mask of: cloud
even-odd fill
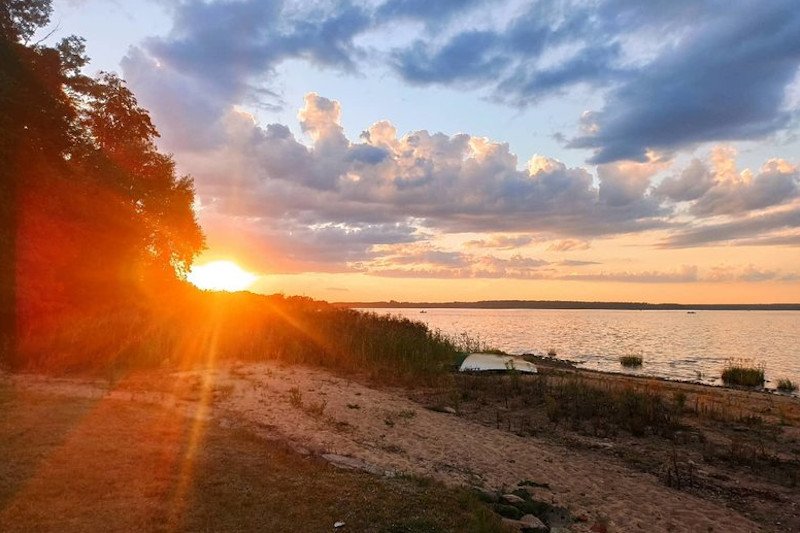
[[[495,100],[522,107],[581,85],[604,92],[604,105],[593,114],[597,128],[572,138],[568,146],[595,150],[591,162],[604,163],[625,159],[645,160],[648,149],[669,152],[702,142],[761,138],[784,129],[793,121],[793,112],[785,106],[785,92],[793,81],[800,64],[800,20],[793,0],[778,0],[757,6],[748,2],[735,2],[721,10],[715,1],[637,3],[626,0],[608,0],[589,3],[558,1],[538,2],[526,8],[502,27],[470,28],[452,32],[443,39],[422,38],[396,48],[391,55],[396,72],[405,80],[417,84],[463,85],[487,88]]]
[[[677,270],[664,272],[660,271],[624,272],[606,272],[582,274],[572,274],[560,277],[561,280],[584,281],[598,281],[632,283],[693,283],[699,280],[697,267],[693,265],[684,265]]]
[[[588,281],[657,284],[668,283],[752,283],[772,281],[777,282],[791,282],[800,280],[800,273],[786,272],[769,269],[762,269],[751,265],[734,267],[730,266],[721,266],[713,267],[704,272],[694,265],[684,265],[674,271],[604,272],[589,274],[572,274],[556,278],[567,281]]]
[[[595,261],[575,260],[563,260],[556,263],[561,266],[576,267],[595,265],[599,265],[603,263]]]
[[[555,242],[546,248],[550,251],[555,251],[560,252],[578,250],[585,250],[590,248],[590,242],[582,240],[570,239],[563,239]]]
[[[529,235],[513,235],[500,234],[494,235],[487,239],[482,239],[467,241],[463,246],[470,248],[492,248],[502,250],[509,250],[525,246],[535,241],[534,237]]]
[[[727,222],[705,225],[675,233],[662,241],[659,246],[663,248],[683,248],[703,246],[750,238],[755,235],[766,234],[770,232],[800,227],[800,208],[794,207],[788,209],[762,214],[754,215],[741,219],[735,219]]]
[[[654,190],[654,195],[676,202],[689,201],[696,200],[704,195],[715,184],[714,175],[704,163],[699,159],[693,159],[689,165],[677,176],[671,176],[664,179]]]
[[[362,265],[363,271],[372,275],[387,277],[457,279],[484,278],[540,279],[548,276],[548,261],[518,254],[505,258],[488,255],[467,254],[462,252],[438,249],[427,243],[403,245],[385,248],[379,259]]]
[[[776,0],[766,3],[735,2],[721,10],[714,0],[660,2],[548,0],[516,6],[493,0],[443,1],[391,0],[381,3],[224,0],[174,3],[172,28],[166,35],[150,38],[131,50],[124,62],[125,75],[159,118],[189,113],[198,129],[184,128],[173,142],[208,147],[216,140],[206,132],[234,105],[281,107],[286,105],[277,89],[278,66],[291,59],[346,73],[360,73],[365,66],[385,65],[406,82],[422,85],[468,86],[486,92],[493,101],[521,107],[582,87],[591,88],[604,102],[582,118],[592,118],[567,145],[594,151],[593,164],[628,159],[646,161],[648,149],[668,153],[703,142],[760,138],[786,129],[798,116],[786,93],[795,80],[800,62],[800,17],[792,0]],[[374,152],[360,156],[379,158]]]
[[[600,163],[622,159],[643,159],[647,149],[673,150],[706,141],[756,139],[783,129],[789,125],[793,114],[783,106],[785,90],[794,78],[800,63],[800,21],[795,2],[783,0],[757,6],[747,2],[734,3],[721,10],[714,9],[711,1],[702,4],[713,11],[681,27],[681,36],[612,90],[603,107],[596,116],[599,127],[596,133],[577,137],[570,142],[571,147],[595,149],[591,162]]]
[[[708,217],[720,215],[737,215],[789,203],[800,195],[800,172],[796,166],[785,160],[776,158],[766,161],[758,172],[754,174],[749,168],[739,172],[736,166],[736,152],[732,148],[718,146],[713,149],[710,156],[710,164],[695,158],[679,175],[665,178],[653,191],[654,196],[674,202],[690,202],[689,212],[697,217]]]

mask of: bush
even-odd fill
[[[637,367],[642,366],[643,362],[643,355],[624,355],[619,358],[621,365],[625,367]]]
[[[726,385],[735,385],[751,387],[763,386],[765,379],[765,370],[763,364],[756,366],[746,361],[740,361],[730,360],[722,371],[721,378]]]
[[[797,384],[788,379],[778,379],[777,390],[784,392],[790,393],[795,391],[799,388]]]

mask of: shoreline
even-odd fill
[[[789,393],[766,387],[751,387],[727,385],[723,383],[718,384],[692,380],[687,380],[654,375],[634,374],[621,371],[619,372],[581,367],[580,363],[570,360],[527,353],[521,354],[507,354],[522,358],[539,365],[549,368],[563,370],[571,370],[581,373],[592,373],[601,375],[614,376],[666,383],[672,383],[716,389],[763,394],[773,396],[800,399],[800,390]]]
[[[331,302],[333,306],[357,309],[467,309],[512,310],[526,309],[537,310],[627,310],[650,311],[759,311],[800,311],[800,303],[721,304],[689,304],[667,303],[626,302],[559,301],[555,300],[486,300],[488,301],[464,302],[460,301],[450,302],[399,302],[395,301],[361,302]]]

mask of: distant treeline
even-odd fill
[[[790,310],[795,311],[800,309],[800,303],[758,304],[688,304],[666,303],[622,302],[567,301],[525,300],[490,300],[471,302],[454,301],[450,302],[400,302],[391,300],[376,302],[338,302],[333,305],[351,308],[453,308],[476,309],[594,309],[617,310]]]

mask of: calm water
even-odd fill
[[[423,315],[420,309],[378,309],[372,311],[402,316],[427,323],[430,327],[451,335],[467,332],[489,345],[514,354],[529,353],[544,354],[552,348],[557,351],[558,357],[579,362],[582,367],[610,371],[623,371],[618,361],[619,355],[642,354],[645,361],[641,369],[624,371],[676,379],[718,383],[721,370],[729,358],[745,358],[766,364],[767,387],[774,387],[780,377],[800,382],[800,311],[697,311],[695,315],[682,311],[579,310],[497,310],[473,309],[427,309]]]

